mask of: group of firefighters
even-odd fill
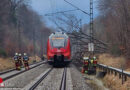
[[[28,65],[29,58],[27,54],[25,53],[24,53],[23,58],[21,53],[17,54],[19,53],[15,53],[14,60],[15,62],[16,70],[21,70],[21,69],[24,63],[24,66],[27,71],[29,68],[29,63]]]
[[[83,64],[82,73],[84,73],[88,74],[92,73],[96,74],[96,69],[97,63],[97,59],[94,55],[94,57],[84,57],[83,60]]]
[[[82,73],[84,73],[88,74],[90,72],[96,73],[96,71],[97,59],[94,55],[94,57],[84,57],[83,60],[83,64]],[[21,53],[17,54],[19,53],[15,53],[14,60],[15,62],[16,70],[21,70],[21,68],[24,62],[24,66],[27,71],[29,68],[29,62],[28,64],[29,59],[28,55],[25,53],[23,54],[23,58]]]

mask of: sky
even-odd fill
[[[31,0],[30,4],[33,10],[35,11],[45,19],[43,20],[45,20],[48,27],[55,27],[55,26],[51,20],[48,18],[51,17],[53,16],[45,16],[45,14],[57,12],[62,11],[71,10],[76,9],[70,5],[63,0]],[[80,8],[81,9],[89,13],[89,2],[90,4],[89,0],[66,0]],[[80,19],[82,19],[82,24],[89,23],[89,16],[85,14],[80,11],[74,11],[70,13],[77,15],[76,16]],[[100,14],[99,13],[97,9],[97,0],[94,0],[94,17],[96,17]]]

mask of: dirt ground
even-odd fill
[[[93,90],[109,90],[109,89],[105,87],[103,82],[101,82],[103,81],[95,77],[97,76],[94,75],[84,75],[88,84],[92,87]]]

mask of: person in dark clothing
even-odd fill
[[[18,59],[18,53],[15,53],[14,59],[15,63],[16,70],[20,70],[20,65]]]
[[[26,53],[24,53],[23,60],[25,69],[28,70],[29,68],[29,62],[28,64],[29,58]]]
[[[18,60],[20,68],[21,71],[21,69],[23,64],[22,63],[22,56],[19,52]]]

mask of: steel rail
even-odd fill
[[[0,72],[0,75],[2,75],[16,70],[17,69],[13,68],[5,71]],[[42,62],[41,60],[40,62],[38,62],[30,64],[31,65],[32,65]],[[22,68],[23,68],[23,67],[22,66]]]
[[[61,82],[60,89],[61,90],[66,90],[66,78],[67,72],[67,68],[65,66],[64,70]]]
[[[14,74],[6,77],[2,79],[4,80],[2,81],[5,81],[13,77],[25,72],[29,71],[34,68],[39,66],[40,65],[44,64],[45,62],[38,64],[32,67],[28,70],[24,70],[20,72]]]
[[[29,90],[33,90],[42,82],[40,81],[44,81],[42,80],[46,78],[44,77],[48,77],[46,76],[51,72],[53,68],[50,68],[38,81],[33,85],[31,85],[33,86],[29,88]]]
[[[17,69],[13,68],[5,71],[0,72],[0,75],[7,74],[5,73],[11,72],[16,70]]]

